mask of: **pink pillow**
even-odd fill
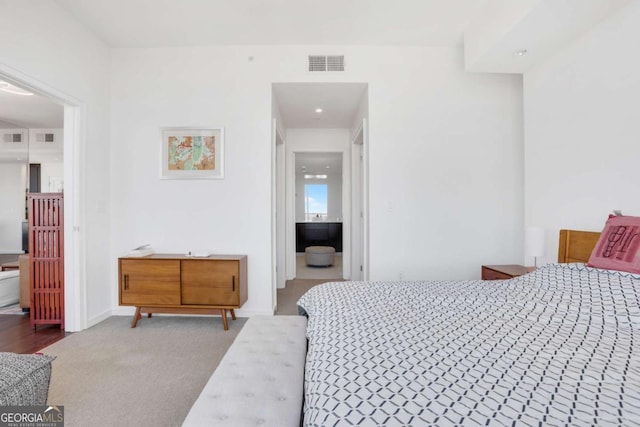
[[[622,216],[610,215],[606,223],[603,231],[589,259],[587,265],[591,267],[623,271],[634,273],[640,273],[640,217]]]

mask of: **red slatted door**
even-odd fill
[[[30,312],[31,326],[35,329],[37,325],[52,324],[60,324],[60,328],[64,330],[64,286],[63,197],[63,193],[30,193],[28,197],[29,213],[29,244],[31,273],[30,278],[31,287],[30,298],[31,305]]]

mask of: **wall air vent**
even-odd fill
[[[55,142],[54,133],[36,133],[35,136],[36,142],[48,143],[52,143]]]
[[[21,143],[22,141],[22,134],[20,133],[7,133],[3,134],[3,142],[8,143]]]
[[[308,60],[309,61],[308,68],[309,71],[313,72],[340,71],[345,71],[345,64],[344,55],[309,55]]]

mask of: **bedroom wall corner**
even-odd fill
[[[461,49],[433,49],[422,55],[419,61],[407,61],[396,74],[393,83],[369,83],[369,213],[369,276],[371,280],[460,280],[481,278],[481,264],[517,264],[522,257],[523,223],[523,191],[522,79],[520,75],[506,74],[466,73],[464,69]]]
[[[636,40],[640,39],[640,2],[631,2],[582,35],[557,54],[524,74],[525,129],[525,224],[543,227],[546,231],[545,255],[538,262],[556,262],[558,246],[558,230],[564,228],[594,231],[601,231],[608,214],[614,209],[621,209],[624,214],[640,216],[640,199],[636,196],[640,173],[637,163],[640,153],[638,138],[640,131],[637,115],[637,101],[640,97],[640,56],[631,53],[637,51]]]

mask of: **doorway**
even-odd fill
[[[76,331],[86,328],[87,322],[86,316],[85,283],[82,279],[84,269],[80,261],[83,241],[78,225],[83,223],[79,190],[80,174],[80,137],[84,121],[84,108],[82,102],[15,70],[0,66],[0,80],[33,94],[56,110],[58,115],[59,125],[46,127],[40,126],[33,128],[33,132],[24,131],[30,139],[30,144],[43,148],[29,159],[30,163],[41,164],[41,192],[60,192],[64,187],[64,242],[65,322],[65,330]],[[17,122],[19,129],[30,129],[31,127]],[[6,111],[0,107],[0,117],[6,117]],[[16,120],[7,120],[11,123]]]
[[[339,152],[294,152],[295,186],[294,196],[295,214],[295,223],[296,279],[310,279],[343,280],[343,180],[343,154]],[[311,251],[320,246],[328,253],[316,257]],[[306,254],[306,250],[311,247],[310,254]]]
[[[288,289],[294,279],[302,277],[306,280],[320,283],[333,280],[357,280],[366,276],[366,225],[357,233],[353,233],[353,226],[360,226],[362,215],[366,224],[367,208],[365,201],[354,204],[353,200],[367,200],[361,193],[367,191],[366,176],[367,150],[365,138],[361,137],[358,148],[354,149],[354,138],[362,132],[363,122],[368,116],[368,85],[364,83],[273,83],[272,88],[272,116],[273,120],[272,139],[272,241],[273,255],[272,281],[274,288],[274,306],[280,311],[281,290]],[[315,242],[326,242],[339,233],[335,228],[341,226],[341,249],[335,240],[323,246],[333,246],[340,264],[329,274],[325,268],[307,268],[304,253],[299,244],[301,223],[324,230],[316,230]],[[341,203],[330,203],[329,189],[322,189],[322,182],[328,178],[316,178],[332,167],[325,162],[322,166],[324,170],[312,171],[309,164],[300,163],[301,158],[306,163],[312,161],[304,156],[310,155],[325,156],[331,153],[340,159],[342,182]],[[314,210],[313,203],[317,197],[327,197],[327,206]],[[354,168],[354,155],[361,153],[363,163]],[[308,181],[307,184],[320,186],[305,190],[304,184],[296,186],[296,181]],[[327,278],[307,279],[309,270],[317,276]],[[331,205],[340,209],[339,213],[332,212]],[[329,231],[327,225],[333,223],[334,229]],[[303,173],[302,166],[306,166],[307,173]],[[314,178],[303,178],[307,174]]]

